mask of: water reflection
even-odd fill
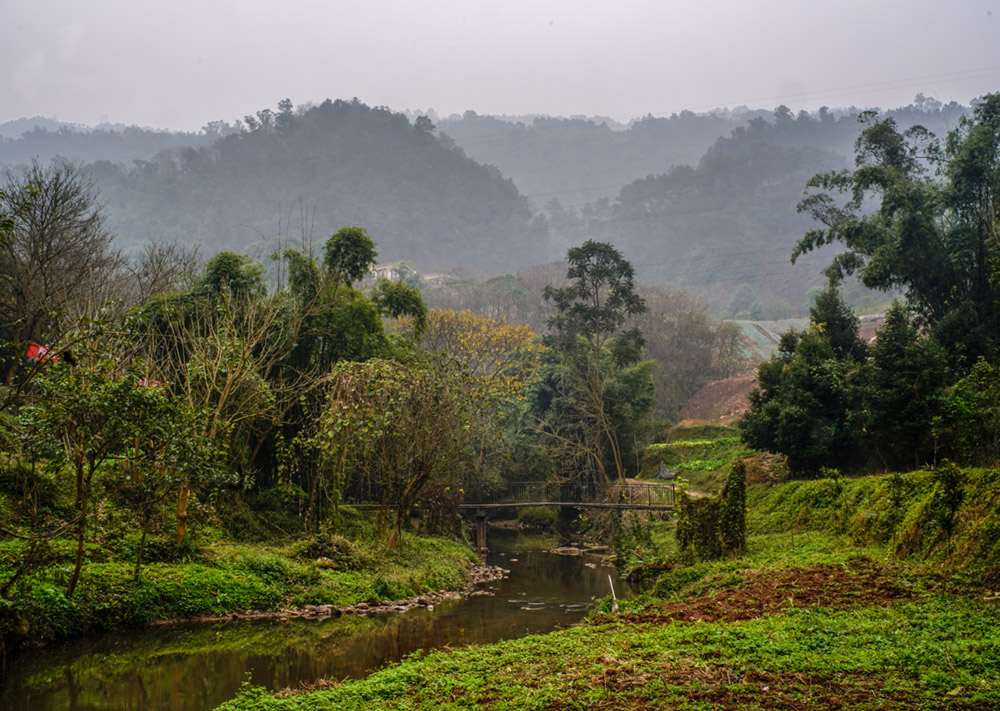
[[[270,620],[159,628],[111,634],[76,640],[19,656],[11,662],[0,696],[0,708],[30,711],[89,711],[123,709],[130,711],[204,711],[232,697],[249,674],[254,682],[277,690],[321,678],[360,677],[415,650],[488,642],[542,632],[577,623],[588,611],[593,599],[609,594],[608,567],[585,567],[586,557],[562,556],[540,551],[540,540],[491,532],[489,562],[512,570],[509,578],[493,584],[497,595],[443,603],[432,611],[420,609],[368,618],[350,616],[322,621],[293,620],[285,622]],[[615,577],[615,588],[620,596],[625,590]]]

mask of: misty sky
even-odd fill
[[[480,113],[530,113],[606,115],[618,119],[739,105],[770,108],[783,103],[795,110],[854,105],[892,107],[908,104],[918,90],[943,101],[962,101],[1000,89],[1000,0],[853,0],[817,3],[806,0],[491,0],[290,0],[192,1],[50,0],[44,3],[4,2],[0,34],[0,122],[35,114],[92,125],[103,120],[194,131],[213,119],[233,120],[289,96],[295,104],[350,97],[399,110],[433,108],[443,115],[472,109]]]

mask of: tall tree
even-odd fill
[[[897,302],[891,307],[871,349],[871,357],[860,378],[861,397],[865,423],[865,435],[869,452],[876,454],[885,466],[915,467],[926,462],[932,462],[935,453],[932,438],[932,425],[941,408],[947,373],[945,355],[938,344],[921,334],[911,322],[905,308]]]
[[[469,438],[468,413],[473,404],[463,380],[469,376],[455,362],[445,358],[435,357],[406,364],[377,359],[361,363],[341,363],[333,371],[327,399],[313,443],[320,455],[324,477],[315,479],[311,506],[312,518],[325,526],[326,516],[316,508],[337,502],[345,485],[351,484],[378,495],[381,505],[381,531],[389,530],[388,545],[392,547],[398,543],[405,519],[425,484],[453,472],[461,466],[461,453]]]
[[[836,287],[830,287],[819,294],[814,305],[810,307],[810,321],[817,329],[821,330],[839,360],[851,359],[857,362],[863,362],[867,352],[866,346],[859,336],[859,318],[843,300]]]
[[[576,436],[568,438],[549,428],[550,435],[583,451],[602,480],[611,480],[605,462],[605,448],[610,449],[615,477],[624,477],[621,445],[608,410],[606,382],[616,370],[639,362],[644,342],[639,328],[625,328],[628,318],[646,311],[645,301],[636,291],[633,266],[610,244],[588,240],[582,246],[569,249],[567,253],[567,286],[545,288],[543,297],[555,305],[556,313],[548,322],[553,333],[548,339],[549,344],[564,357],[578,394],[576,407],[586,413],[582,419],[590,421]]]
[[[865,111],[860,117],[863,127],[855,145],[856,170],[817,174],[806,185],[811,192],[798,207],[823,225],[806,233],[792,252],[792,260],[822,246],[839,242],[846,248],[825,271],[833,284],[855,273],[867,287],[884,290],[903,289],[911,307],[949,353],[953,364],[968,368],[978,356],[986,354],[995,341],[999,316],[997,283],[988,279],[990,266],[1000,251],[997,235],[1000,176],[1000,94],[987,95],[975,107],[972,118],[963,119],[957,129],[949,134],[944,151],[934,136],[918,125],[902,133],[892,118]],[[873,201],[878,207],[873,213],[866,210]],[[838,193],[847,197],[841,203],[833,195]]]

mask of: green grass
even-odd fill
[[[749,453],[741,442],[735,428],[713,425],[677,426],[668,433],[667,442],[651,444],[644,451],[639,478],[654,478],[661,460],[667,468],[679,471],[690,488],[716,494],[720,489],[729,466],[734,459]]]
[[[726,708],[831,708],[830,690],[851,708],[944,708],[949,700],[987,708],[1000,697],[1000,615],[996,606],[961,598],[933,598],[905,604],[834,611],[821,609],[799,610],[741,623],[597,624],[485,646],[416,656],[367,677],[304,695],[277,698],[260,689],[247,688],[239,697],[220,707],[220,711],[319,711],[323,709],[459,709]]]
[[[928,472],[909,473],[903,485],[898,477],[822,480],[751,487],[748,552],[740,558],[703,562],[682,560],[669,522],[652,523],[646,547],[666,568],[648,591],[621,604],[622,617],[609,614],[609,600],[590,625],[481,647],[419,654],[358,681],[347,682],[300,695],[277,697],[251,685],[219,711],[320,711],[326,709],[706,709],[993,709],[1000,705],[1000,608],[982,587],[973,586],[996,560],[993,522],[1000,513],[1000,479],[995,471],[975,470],[965,473],[965,499],[950,537],[945,541],[924,515],[937,487]],[[769,585],[778,605],[750,620],[694,622],[664,620],[661,611],[763,593]],[[826,571],[842,573],[858,585],[826,605],[812,603],[792,586],[785,604],[780,579],[824,581]],[[863,571],[874,571],[901,593],[896,598],[869,596]],[[924,535],[905,556],[899,546],[917,525]],[[962,571],[972,563],[975,555],[975,576]],[[952,570],[951,577],[942,577],[937,569]]]
[[[333,570],[318,566],[315,561],[289,555],[289,550],[301,549],[301,544],[216,544],[199,551],[198,562],[151,563],[143,566],[139,581],[133,580],[134,561],[107,560],[108,552],[102,549],[83,568],[79,586],[71,598],[64,594],[72,568],[65,560],[37,571],[14,590],[10,607],[1,613],[17,618],[23,636],[39,641],[80,634],[93,630],[137,626],[160,619],[201,616],[311,604],[351,605],[357,602],[404,599],[435,590],[460,588],[465,584],[467,571],[476,558],[465,544],[444,539],[404,534],[401,544],[394,550],[382,550],[373,541],[360,544],[361,569]],[[0,556],[9,566],[21,546],[6,542]]]

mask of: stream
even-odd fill
[[[487,563],[511,570],[509,577],[486,586],[496,594],[441,603],[432,610],[422,608],[367,617],[349,615],[326,620],[260,620],[205,624],[189,624],[98,634],[19,654],[9,660],[0,691],[0,709],[15,711],[205,711],[233,697],[247,678],[274,691],[322,679],[359,678],[418,649],[488,643],[573,625],[585,616],[596,599],[609,595],[609,573],[619,598],[628,594],[628,587],[594,555],[570,556],[547,552],[556,543],[554,538],[521,532],[490,530]]]

